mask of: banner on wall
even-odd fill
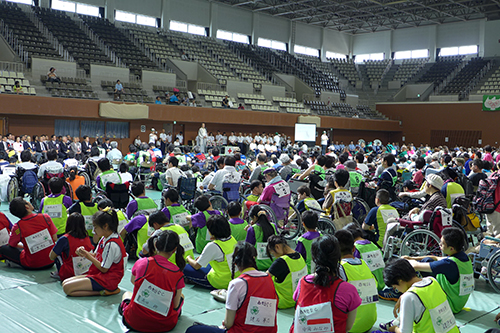
[[[483,106],[482,110],[485,111],[500,111],[500,95],[483,95]]]
[[[108,102],[106,103],[101,103],[99,106],[99,115],[105,118],[126,119],[130,120],[135,119],[149,119],[149,108],[147,105],[139,104],[121,104]]]

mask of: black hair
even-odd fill
[[[328,287],[333,284],[334,280],[339,274],[339,263],[341,259],[340,247],[337,238],[333,235],[328,234],[317,238],[312,242],[311,251],[312,260],[316,265],[315,272],[316,274],[313,279],[314,284],[324,287]]]
[[[335,236],[339,242],[340,247],[340,251],[342,256],[352,254],[354,245],[354,240],[353,236],[350,231],[342,229],[335,232]]]
[[[74,181],[78,172],[78,168],[76,166],[72,166],[69,170],[69,177],[70,181]]]
[[[383,155],[383,161],[387,161],[386,162],[388,166],[392,166],[395,162],[395,158],[394,155],[387,153]]]
[[[305,194],[309,197],[311,194],[311,193],[310,189],[308,185],[302,185],[297,188],[297,192],[300,194]]]
[[[231,229],[228,221],[225,216],[219,215],[211,215],[208,219],[206,223],[207,228],[210,233],[214,238],[218,239],[222,239],[227,238],[231,236]]]
[[[471,163],[479,168],[479,169],[483,169],[483,165],[484,165],[482,160],[478,159],[474,159]]]
[[[400,281],[407,282],[411,281],[417,274],[415,270],[412,266],[406,259],[399,258],[392,261],[389,261],[384,269],[383,274],[385,284],[389,287],[391,287],[400,283]]]
[[[152,237],[148,239],[148,246],[151,253],[155,252],[160,252],[169,253],[176,250],[175,254],[175,258],[176,266],[182,271],[186,265],[186,262],[184,258],[184,248],[180,243],[180,239],[178,234],[171,230],[162,230],[161,232]]]
[[[329,169],[333,167],[335,163],[335,158],[332,156],[326,155],[326,159],[325,166],[326,169]]]
[[[170,158],[169,156],[168,163],[169,163],[173,165],[175,167],[177,167],[179,163],[179,161],[175,156],[171,156]]]
[[[341,169],[337,169],[334,174],[335,180],[339,186],[344,187],[345,187],[348,182],[350,178],[349,172],[347,170]]]
[[[253,191],[253,189],[254,189],[260,186],[261,185],[263,185],[262,181],[258,180],[255,180],[251,182],[250,186],[250,190]]]
[[[132,195],[135,197],[137,197],[144,193],[145,189],[145,187],[144,183],[140,181],[137,181],[132,184],[131,189]]]
[[[179,194],[177,190],[173,188],[169,188],[167,191],[163,192],[163,198],[164,200],[168,199],[173,203],[177,203],[179,200]]]
[[[28,213],[28,211],[26,207],[27,202],[21,197],[16,197],[10,202],[9,206],[9,210],[11,214],[21,219],[21,218],[25,217]]]
[[[56,160],[57,158],[57,154],[56,150],[52,149],[50,150],[46,153],[47,157],[47,158],[49,161]]]
[[[218,160],[217,158],[216,164],[218,167],[222,167],[224,164],[224,158],[219,158]]]
[[[49,188],[52,194],[57,194],[61,193],[64,186],[65,181],[62,178],[58,177],[54,177],[50,179],[48,183]]]
[[[194,173],[199,172],[200,170],[200,168],[198,166],[194,165],[191,167],[191,171]]]
[[[91,200],[92,192],[91,188],[87,185],[80,185],[75,191],[76,197],[81,201],[87,201]]]
[[[492,148],[491,145],[486,145],[484,148],[485,151],[491,153],[492,152]]]
[[[424,158],[422,157],[418,157],[415,161],[415,165],[416,169],[420,169],[419,170],[425,167],[426,163]]]
[[[363,232],[362,230],[357,223],[353,222],[352,222],[348,224],[342,229],[348,230],[352,235],[354,240],[358,238],[363,238]]]
[[[94,214],[92,218],[94,224],[97,225],[102,228],[107,224],[109,229],[114,233],[118,232],[118,228],[119,222],[116,211],[112,208],[110,206],[110,209],[106,211],[99,211]]]
[[[110,199],[106,198],[102,198],[98,203],[98,209],[105,209],[107,207],[112,207],[113,209],[114,205],[113,203]]]
[[[32,154],[31,153],[29,150],[23,150],[20,155],[21,159],[21,162],[27,162],[31,161]]]
[[[355,158],[358,163],[363,163],[364,161],[364,155],[361,153],[356,153]]]
[[[318,224],[318,215],[317,213],[310,210],[307,210],[302,213],[302,221],[307,228],[310,229],[316,229]]]
[[[65,233],[66,233],[76,238],[83,239],[85,239],[88,235],[85,224],[85,220],[82,214],[76,212],[71,214],[67,217]]]
[[[119,169],[120,173],[125,173],[129,171],[129,167],[127,163],[123,162],[119,165]]]
[[[267,253],[270,258],[272,258],[270,252],[271,250],[275,251],[276,246],[280,244],[284,246],[288,246],[288,245],[287,241],[283,235],[271,235],[267,240]]]
[[[136,153],[137,151],[137,147],[135,145],[131,144],[129,146],[129,152],[132,153]]]
[[[233,201],[228,204],[227,209],[228,215],[231,217],[235,216],[239,216],[241,212],[241,208],[242,208],[239,202],[235,201]]]
[[[103,172],[107,171],[111,169],[110,161],[106,158],[101,158],[97,163],[100,170]]]
[[[236,160],[233,156],[226,156],[224,159],[224,164],[230,166],[235,166]]]
[[[376,198],[378,198],[381,204],[388,204],[390,201],[390,196],[389,192],[385,189],[379,189],[376,194]]]
[[[149,215],[148,221],[148,225],[152,228],[154,223],[155,223],[161,226],[162,226],[170,221],[169,220],[167,216],[161,211],[157,210]]]
[[[463,251],[465,247],[465,243],[464,234],[462,230],[457,227],[450,227],[442,230],[442,236],[447,245],[447,246],[452,247],[458,252]]]
[[[67,156],[70,158],[75,158],[75,152],[71,150],[67,153]]]
[[[277,171],[274,168],[270,168],[265,170],[265,175],[269,175],[270,177],[274,178],[278,175]]]
[[[263,237],[262,242],[267,242],[270,236],[275,235],[276,233],[274,228],[271,224],[268,218],[266,211],[262,209],[260,205],[253,205],[249,212],[249,216],[252,218],[257,217],[256,225],[257,223],[261,228],[263,232]]]
[[[199,210],[200,211],[206,211],[210,206],[210,202],[208,197],[204,195],[202,195],[196,199],[194,204],[195,208]]]
[[[489,161],[483,161],[483,169],[486,170],[491,170],[493,166],[493,163]]]
[[[94,147],[91,148],[90,156],[92,157],[96,157],[100,155],[100,153],[99,148],[94,146]]]
[[[233,254],[233,258],[231,270],[233,280],[235,276],[236,266],[242,269],[246,269],[252,267],[257,269],[256,260],[257,254],[256,247],[247,242],[243,241],[239,241],[236,245]]]
[[[450,155],[447,154],[443,156],[443,160],[445,164],[449,164],[451,162],[452,158]]]
[[[219,156],[220,152],[218,148],[213,148],[212,151],[212,155],[215,156]]]
[[[267,157],[266,154],[260,153],[262,154],[258,154],[257,159],[258,161],[265,162],[267,161]]]

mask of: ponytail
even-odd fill
[[[257,224],[262,228],[263,234],[263,238],[262,242],[267,242],[269,237],[273,235],[275,235],[275,230],[274,228],[271,224],[267,216],[267,212],[259,205],[255,205],[250,209],[249,216],[252,218],[257,217],[257,219],[256,224]]]
[[[169,253],[176,250],[175,256],[176,264],[180,270],[183,270],[186,264],[184,257],[184,248],[181,246],[180,241],[178,234],[171,230],[162,230],[157,236],[153,244],[155,249],[156,249],[155,253],[157,254],[160,252]],[[150,244],[148,240],[148,246],[152,245]],[[151,246],[150,250],[151,251]]]
[[[286,239],[285,239],[283,235],[271,235],[267,240],[267,246],[266,251],[269,258],[273,258],[272,257],[270,253],[270,250],[275,250],[276,246],[280,244],[284,246],[289,246]]]
[[[102,210],[97,212],[93,215],[93,223],[97,224],[98,226],[102,228],[107,224],[109,229],[114,233],[115,233],[119,232],[117,231],[119,223],[118,217],[116,211],[112,208],[108,206]]]
[[[76,177],[77,173],[77,168],[75,167],[71,167],[69,173],[69,177],[70,181],[74,181]]]
[[[252,245],[244,241],[239,241],[235,247],[233,254],[233,257],[231,270],[231,274],[232,279],[234,279],[237,266],[243,269],[246,269],[252,267],[257,269],[256,259],[257,255],[256,248]]]
[[[311,248],[312,259],[316,265],[315,273],[316,274],[313,279],[314,284],[324,287],[328,287],[333,284],[334,280],[339,274],[339,264],[341,255],[339,242],[335,236],[327,234],[327,235],[316,238],[313,242]]]

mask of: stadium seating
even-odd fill
[[[476,58],[469,60],[466,66],[457,74],[453,80],[449,82],[446,86],[440,93],[448,95],[452,94],[456,95],[461,93],[464,89],[485,66],[487,65],[488,61],[480,57]]]
[[[61,83],[55,82],[47,82],[47,75],[41,75],[40,80],[48,91],[49,91],[52,97],[74,98],[91,99],[98,99],[97,93],[93,92],[92,87],[87,83],[86,79],[80,78],[61,77]]]
[[[455,70],[463,60],[464,56],[452,56],[448,57],[439,57],[437,62],[434,63],[431,67],[416,83],[434,83],[434,85],[438,85],[443,82],[443,80]]]
[[[352,59],[346,60],[348,59],[331,59],[331,61],[334,66],[345,79],[347,79],[352,86],[356,86],[356,81],[360,80],[359,74],[356,68],[356,66],[353,60]]]
[[[479,89],[477,93],[482,94],[500,94],[500,68],[499,68],[494,71],[494,72],[487,80]]]
[[[366,71],[366,75],[370,84],[372,84],[376,81],[380,82],[382,79],[388,66],[392,61],[388,59],[384,59],[386,60],[375,61],[371,60],[364,62],[364,67]]]
[[[19,81],[25,95],[36,95],[36,91],[35,88],[30,86],[30,81],[25,78],[24,73],[20,72],[8,71],[0,71],[0,93],[13,93],[13,88],[15,81]]]
[[[399,65],[398,69],[395,74],[394,80],[399,80],[403,85],[407,82],[417,74],[429,60],[429,58],[424,58],[420,59],[407,59],[403,60],[402,64]]]
[[[154,102],[153,98],[148,96],[147,92],[142,88],[142,84],[138,83],[132,83],[122,82],[124,90],[122,94],[123,98],[123,101],[128,102],[137,102],[152,103]],[[105,81],[101,81],[101,86],[107,93],[111,97],[114,95],[115,81]]]

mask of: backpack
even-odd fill
[[[494,173],[488,178],[480,181],[476,194],[473,199],[472,205],[473,205],[475,211],[479,213],[490,214],[494,212],[500,203],[500,200],[495,203],[495,193],[500,177],[499,173]]]
[[[31,194],[33,190],[33,189],[38,182],[38,178],[37,175],[34,170],[26,170],[23,175],[22,180],[22,187],[21,189],[23,193],[26,193]]]
[[[471,180],[461,172],[457,172],[458,176],[455,182],[461,185],[464,190],[464,192],[466,196],[473,195],[474,193],[474,188]]]

